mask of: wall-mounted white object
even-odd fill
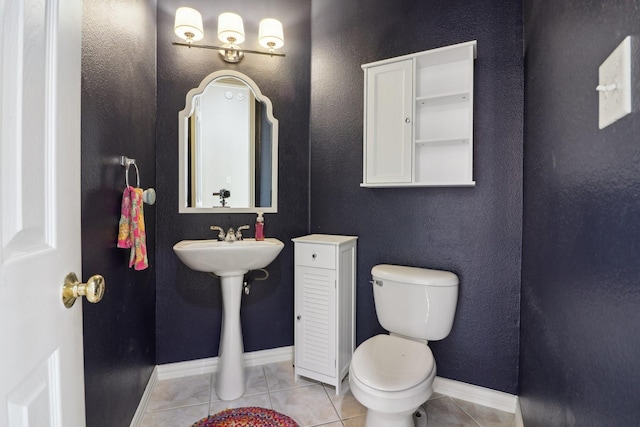
[[[294,243],[295,269],[294,283],[295,291],[294,323],[295,353],[295,379],[304,376],[336,387],[336,394],[340,394],[342,381],[347,374],[355,346],[355,294],[356,272],[356,236],[347,236],[314,234],[292,239]]]
[[[474,186],[473,173],[473,90],[474,60],[476,56],[476,40],[362,65],[365,74],[364,121],[363,187],[459,186]]]
[[[174,29],[175,34],[187,43],[172,43],[176,45],[218,50],[223,60],[227,62],[234,63],[241,61],[246,53],[251,53],[274,56],[286,56],[275,52],[275,50],[281,48],[284,44],[283,27],[280,21],[272,18],[263,19],[259,25],[258,43],[268,51],[266,52],[244,49],[239,46],[245,41],[245,32],[242,17],[236,13],[226,12],[219,15],[217,37],[223,43],[222,47],[206,45],[197,45],[193,42],[201,40],[204,36],[201,14],[197,10],[187,7],[181,7],[176,10]]]
[[[278,190],[278,121],[274,116],[271,100],[263,94],[253,79],[241,72],[230,70],[219,70],[205,77],[197,88],[191,89],[186,96],[184,109],[179,112],[179,187],[178,196],[180,213],[204,213],[277,212]],[[198,199],[198,193],[222,193],[222,189],[230,191],[232,197],[223,209],[220,203],[207,204],[204,198]],[[236,194],[250,194],[250,197],[243,197],[244,205],[234,198]],[[232,135],[238,136],[242,131],[247,138],[242,144]],[[212,99],[204,100],[210,96],[223,98],[219,104]],[[236,116],[232,117],[220,110],[235,111]],[[243,169],[247,176],[241,177],[236,173]],[[244,115],[237,115],[246,103]],[[218,85],[223,88],[222,94],[217,91]],[[212,153],[210,145],[217,145]],[[207,190],[201,190],[201,186],[209,186]],[[234,144],[241,144],[242,148]]]
[[[631,37],[628,35],[603,63],[599,66],[599,83],[596,89],[599,93],[599,128],[602,129],[613,123],[628,114],[632,111],[631,61]]]

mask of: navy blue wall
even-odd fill
[[[640,199],[637,192],[640,187],[640,118],[638,111],[640,53],[636,39],[632,62],[637,72],[634,80],[635,112],[602,130],[598,130],[598,67],[627,35],[638,35],[640,16],[640,0],[579,2],[570,0],[547,2],[525,0],[526,50],[524,216],[521,324],[520,398],[525,424],[529,426],[638,426],[640,422],[640,335],[637,330],[640,323]]]
[[[155,1],[137,0],[128,2],[97,0],[84,0],[83,5],[82,80],[82,164],[68,167],[82,167],[82,264],[84,281],[94,274],[102,274],[106,281],[106,292],[100,304],[89,304],[83,299],[86,415],[88,427],[108,427],[129,425],[155,364],[155,207],[144,206],[150,268],[137,273],[128,268],[128,250],[116,248],[121,198],[125,183],[124,169],[119,165],[119,157],[123,154],[136,159],[141,173],[141,183],[145,188],[155,186],[156,43],[155,39],[156,13]],[[135,173],[129,176],[135,183]]]
[[[311,232],[358,235],[357,339],[358,343],[382,331],[376,317],[370,285],[370,269],[380,262],[449,270],[458,274],[461,280],[458,307],[452,332],[445,340],[431,343],[438,367],[438,375],[511,393],[517,393],[518,366],[522,196],[522,142],[523,108],[522,11],[520,3],[506,0],[476,1],[397,0],[393,2],[378,0],[317,0],[312,3],[311,189]],[[475,65],[474,148],[474,177],[477,182],[476,188],[424,188],[374,189],[360,188],[362,172],[363,74],[360,64],[470,40],[478,40],[478,58]]]
[[[240,71],[252,78],[273,104],[274,115],[279,121],[279,205],[277,214],[265,214],[265,232],[268,237],[277,237],[285,243],[285,249],[269,267],[270,279],[253,286],[251,294],[243,297],[241,314],[244,334],[245,352],[293,345],[293,252],[291,238],[305,234],[308,230],[308,187],[310,63],[310,3],[297,0],[226,0],[222,1],[194,0],[188,4],[203,14],[205,37],[200,43],[218,45],[216,33],[218,15],[229,10],[243,16],[247,40],[244,48],[257,49],[257,32],[259,19],[272,16],[282,21],[285,31],[284,59],[248,54],[240,64],[225,64],[216,51],[172,46],[171,41],[180,41],[173,33],[175,10],[184,5],[182,0],[160,0],[158,4],[158,75],[157,176],[159,196],[157,207],[158,216],[157,265],[157,364],[217,356],[221,321],[221,294],[218,281],[207,274],[193,271],[180,262],[172,250],[173,245],[182,239],[198,239],[215,237],[208,227],[214,224],[224,227],[252,224],[252,234],[255,214],[178,214],[178,112],[184,108],[186,94],[212,72],[224,69]]]

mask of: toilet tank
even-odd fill
[[[451,331],[457,303],[458,287],[459,280],[456,274],[446,271],[394,265],[383,264],[374,266],[372,270],[374,300],[378,319],[383,328],[390,332],[412,338],[431,341],[444,339]]]

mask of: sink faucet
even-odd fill
[[[228,242],[232,242],[237,240],[235,231],[233,227],[230,227],[227,232],[225,237],[224,240]]]
[[[242,230],[246,230],[250,229],[250,226],[248,225],[243,225],[239,227],[238,227],[235,233],[235,236],[237,240],[243,240]]]
[[[221,241],[225,240],[225,235],[224,231],[221,227],[217,226],[212,226],[211,225],[210,230],[214,231],[218,231],[218,240]]]
[[[209,228],[213,231],[218,231],[218,237],[217,235],[219,241],[224,241],[231,242],[239,240],[243,240],[242,230],[250,229],[250,225],[242,225],[235,230],[231,226],[226,233],[226,235],[222,227],[216,226],[212,226]]]

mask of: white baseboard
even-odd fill
[[[434,384],[434,391],[450,397],[456,398],[503,411],[515,414],[517,405],[517,396],[499,391],[458,381],[448,379],[439,377],[436,377]]]
[[[161,380],[201,374],[212,373],[217,371],[218,361],[218,356],[211,358],[201,359],[190,361],[173,363],[158,365],[158,379]],[[284,361],[293,361],[293,346],[284,347],[244,353],[245,366],[249,367]]]
[[[146,409],[149,399],[158,379],[158,368],[159,367],[155,366],[152,372],[137,409],[135,413],[131,422],[130,427],[138,427],[141,425]]]
[[[483,387],[444,378],[436,377],[434,384],[434,391],[444,395],[515,414],[516,418],[516,427],[524,427],[520,407],[517,396]],[[153,371],[137,410],[131,423],[130,427],[138,427],[142,420],[150,396],[157,381],[194,375],[212,373],[217,370],[218,362],[218,357],[158,365]],[[245,366],[249,367],[286,361],[294,361],[294,346],[289,346],[266,350],[244,353]]]

